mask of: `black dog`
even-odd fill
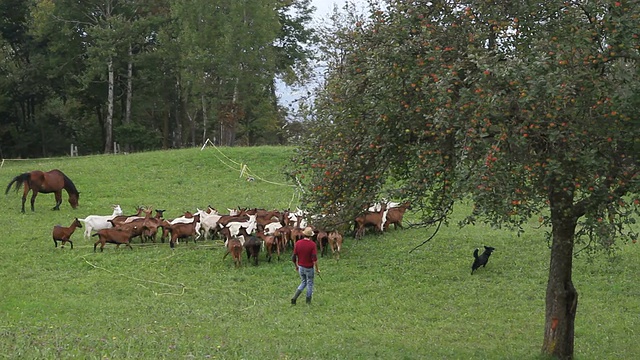
[[[484,246],[485,250],[481,255],[478,255],[479,250],[480,249],[476,248],[473,254],[475,259],[472,265],[472,269],[471,274],[480,267],[485,267],[492,252],[495,251],[495,248],[486,246]]]

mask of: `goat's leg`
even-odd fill
[[[281,251],[280,246],[280,245],[277,241],[276,245],[276,249],[278,257],[278,261],[282,260],[280,258]]]

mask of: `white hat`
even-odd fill
[[[312,228],[310,227],[306,227],[303,231],[302,233],[306,236],[313,236],[314,233]]]

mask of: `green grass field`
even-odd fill
[[[181,244],[172,252],[167,244],[134,244],[133,251],[108,245],[103,253],[93,253],[93,241],[83,239],[81,229],[73,235],[75,249],[54,247],[50,232],[55,224],[70,225],[74,217],[111,214],[111,204],[120,204],[127,214],[140,205],[166,209],[165,218],[179,217],[184,211],[211,205],[223,211],[234,207],[295,208],[298,198],[294,188],[284,183],[283,168],[294,149],[275,147],[190,149],[121,155],[6,161],[0,169],[0,184],[5,187],[14,176],[30,170],[60,168],[80,189],[80,208],[71,210],[64,192],[62,210],[53,212],[54,195],[40,194],[36,201],[36,211],[20,214],[20,195],[12,191],[0,200],[2,237],[0,251],[0,358],[13,359],[162,359],[540,359],[544,323],[544,299],[550,254],[543,232],[533,220],[522,236],[484,226],[448,227],[412,254],[408,252],[431,235],[431,229],[391,230],[383,235],[368,235],[358,242],[347,236],[340,262],[322,257],[312,306],[288,303],[299,281],[287,252],[281,261],[266,262],[262,253],[259,265],[235,269],[230,257],[225,258],[221,240]],[[579,294],[575,347],[576,359],[634,359],[640,354],[640,244],[621,244],[615,256],[579,257],[574,260],[574,282]],[[497,248],[486,267],[470,275],[473,249],[484,244]],[[470,207],[459,203],[451,223],[455,225]],[[249,183],[239,176],[243,164],[257,180]]]

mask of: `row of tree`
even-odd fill
[[[287,140],[286,109],[279,105],[275,87],[276,79],[292,84],[304,77],[310,55],[309,46],[313,41],[313,31],[309,26],[313,9],[308,0],[88,0],[0,0],[0,156],[5,157],[32,157],[64,154],[73,142],[85,153],[112,152],[114,142],[129,151],[197,145],[209,138],[223,145],[281,144]]]
[[[341,226],[341,219],[353,219],[363,208],[380,197],[411,200],[414,208],[423,210],[423,224],[438,225],[448,220],[454,201],[472,201],[474,209],[464,223],[484,221],[496,226],[512,226],[521,232],[532,218],[549,227],[551,254],[542,352],[565,360],[573,357],[574,325],[579,297],[572,281],[572,261],[575,245],[612,250],[618,239],[637,240],[637,221],[640,216],[640,111],[640,7],[636,1],[621,0],[518,2],[499,2],[479,0],[370,0],[371,10],[362,14],[350,7],[345,14],[335,14],[335,24],[322,36],[328,68],[326,84],[318,93],[310,114],[310,136],[303,141],[292,175],[307,188],[305,207],[325,215],[326,227]]]

